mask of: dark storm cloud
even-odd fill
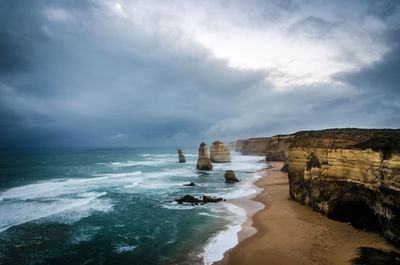
[[[368,127],[398,127],[399,95],[396,71],[399,67],[398,36],[395,32],[399,6],[391,2],[370,3],[358,2],[349,5],[360,16],[369,14],[385,21],[387,29],[381,36],[390,48],[389,52],[380,60],[358,71],[338,74],[333,82],[320,82],[309,85],[296,85],[280,91],[272,82],[270,70],[247,70],[230,67],[228,60],[216,59],[210,50],[198,43],[174,24],[174,16],[157,11],[152,17],[138,12],[133,22],[117,10],[110,12],[114,7],[110,1],[0,1],[0,146],[104,146],[193,145],[202,140],[232,140],[245,137],[262,136],[299,130],[349,126]],[[283,34],[297,35],[307,39],[332,38],[331,31],[342,32],[348,20],[338,24],[323,12],[316,14],[312,2],[284,1],[225,1],[221,3],[204,1],[203,5],[210,5],[223,15],[227,8],[231,14],[226,18],[234,24],[260,28],[297,13],[297,18],[285,25]],[[143,5],[157,5],[157,1],[150,1]],[[197,3],[186,2],[195,10]],[[340,11],[340,4],[330,4]],[[235,14],[249,14],[244,17],[236,17]],[[317,6],[323,2],[315,1]]]

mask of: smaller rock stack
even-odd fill
[[[233,170],[227,170],[224,175],[225,179],[225,182],[228,183],[232,183],[239,182],[240,180],[236,178],[235,174]]]
[[[184,155],[183,154],[182,150],[180,149],[178,149],[179,161],[179,163],[186,163],[186,160]]]
[[[210,160],[214,163],[227,163],[231,162],[231,155],[228,147],[226,147],[223,143],[219,141],[214,141],[210,149]]]
[[[200,145],[199,150],[199,152],[197,164],[197,169],[202,170],[212,170],[212,165],[208,155],[207,146],[203,141]]]

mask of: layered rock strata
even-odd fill
[[[235,150],[240,152],[245,155],[265,155],[267,161],[286,161],[288,154],[288,148],[293,140],[295,136],[293,135],[277,135],[272,137],[260,138],[253,138],[245,140],[238,140],[236,143],[236,148]]]
[[[288,157],[288,152],[290,144],[291,144],[295,137],[294,135],[278,135],[269,138],[266,144],[265,153],[266,157],[266,161],[286,161]]]
[[[240,152],[244,155],[265,155],[265,151],[267,143],[269,138],[249,138],[251,139],[243,140],[238,140],[236,144],[236,151]]]
[[[222,142],[218,141],[214,141],[210,149],[210,158],[211,162],[216,163],[227,163],[231,162],[231,156],[229,148],[225,146]]]
[[[212,164],[209,158],[208,154],[207,145],[203,142],[200,144],[199,151],[197,165],[197,169],[202,170],[212,170]]]
[[[182,163],[186,163],[186,159],[181,149],[178,149],[179,162]]]
[[[379,230],[386,239],[400,247],[400,130],[373,130],[351,129],[331,129],[333,130],[313,131],[296,133],[288,153],[288,172],[290,188],[290,194],[293,199],[311,207],[333,219],[352,223],[357,228],[371,230]]]

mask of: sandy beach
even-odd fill
[[[236,264],[240,265],[249,264],[253,265],[262,264],[287,264],[304,264],[327,265],[350,264],[350,260],[356,256],[357,247],[371,247],[398,251],[400,250],[388,243],[377,233],[358,230],[348,224],[330,220],[312,209],[290,199],[289,192],[288,178],[286,173],[279,171],[283,164],[282,162],[272,162],[274,167],[266,170],[263,178],[254,183],[263,190],[251,200],[263,204],[253,204],[244,202],[249,198],[244,198],[242,202],[232,201],[230,202],[245,208],[252,219],[245,224],[243,230],[239,234],[239,244],[225,253],[224,259],[213,264]]]

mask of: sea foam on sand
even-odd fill
[[[204,265],[210,265],[214,262],[223,259],[223,256],[226,251],[234,247],[238,242],[238,232],[242,229],[242,225],[247,219],[246,212],[244,209],[232,204],[228,203],[224,203],[224,205],[227,209],[230,212],[234,215],[233,220],[235,220],[235,224],[227,225],[224,230],[221,231],[211,238],[205,247],[202,254]]]

